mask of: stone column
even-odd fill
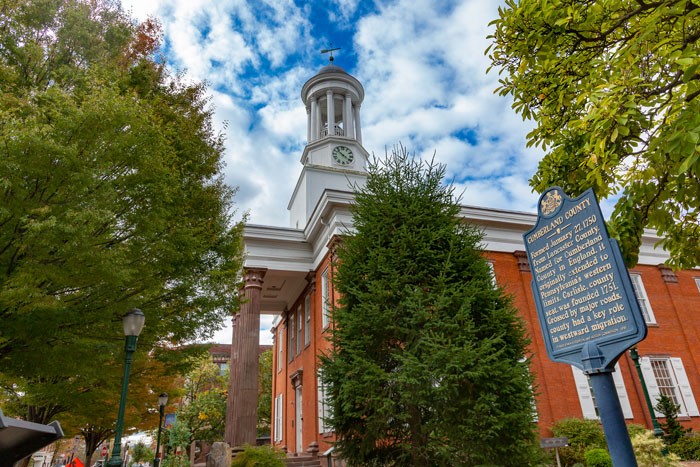
[[[344,125],[345,135],[343,136],[349,137],[353,137],[354,132],[353,129],[352,103],[350,93],[345,95],[344,116]]]
[[[312,126],[311,109],[307,108],[307,144],[311,142],[311,130]]]
[[[230,445],[233,435],[234,424],[233,421],[233,403],[237,388],[236,382],[237,378],[236,372],[238,368],[238,350],[237,343],[239,339],[236,332],[237,330],[237,319],[239,318],[239,314],[232,315],[232,342],[230,350],[229,375],[229,384],[227,400],[227,407],[225,431],[225,439]]]
[[[360,145],[362,144],[361,126],[360,121],[360,103],[358,102],[354,107],[355,134],[355,138]]]
[[[244,273],[244,300],[234,328],[234,340],[232,344],[232,356],[237,358],[236,362],[231,362],[228,405],[227,410],[225,441],[234,448],[245,444],[255,445],[256,439],[258,384],[259,330],[263,278],[267,269],[255,268],[245,268]]]
[[[334,102],[333,91],[328,89],[327,94],[327,109],[328,119],[327,117],[328,125],[328,135],[334,137],[335,133],[334,126],[335,128]]]
[[[311,116],[310,133],[309,142],[318,139],[318,124],[319,118],[318,111],[318,107],[317,105],[318,101],[316,97],[311,97]]]

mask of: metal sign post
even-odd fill
[[[636,467],[637,465],[611,374],[620,355],[630,347],[646,337],[647,329],[617,242],[609,237],[601,211],[591,188],[576,198],[568,198],[559,187],[551,187],[542,194],[538,203],[538,219],[535,227],[523,236],[533,278],[531,285],[548,356],[554,361],[568,363],[581,369],[590,378],[614,467]]]
[[[540,448],[554,448],[558,467],[561,467],[561,463],[559,454],[558,449],[560,447],[565,447],[569,446],[567,437],[559,437],[555,438],[544,438],[540,439]]]

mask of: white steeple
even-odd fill
[[[329,189],[345,191],[350,190],[350,184],[364,181],[369,154],[362,146],[362,137],[360,119],[360,110],[364,95],[364,90],[360,82],[340,67],[330,63],[305,83],[301,91],[301,97],[306,107],[307,115],[307,143],[301,156],[302,171],[289,204],[291,228],[304,228],[324,190]]]

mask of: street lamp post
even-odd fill
[[[160,442],[163,420],[164,413],[164,409],[167,403],[168,399],[168,393],[161,393],[158,399],[160,412],[160,416],[159,423],[155,456],[153,466],[155,467],[159,467],[160,460],[159,457],[159,452]]]
[[[106,462],[106,467],[122,467],[122,460],[120,456],[121,446],[121,439],[122,429],[128,385],[130,367],[132,360],[132,356],[135,350],[138,337],[144,326],[145,316],[139,309],[133,308],[123,316],[123,327],[126,338],[125,351],[125,365],[120,403],[114,441],[114,445],[111,458]]]

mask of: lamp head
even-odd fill
[[[159,395],[158,402],[161,407],[162,407],[166,405],[168,401],[168,394],[166,393],[162,393]]]
[[[144,326],[145,320],[145,316],[140,309],[132,308],[123,317],[123,324],[124,334],[127,336],[138,336],[141,332]]]

